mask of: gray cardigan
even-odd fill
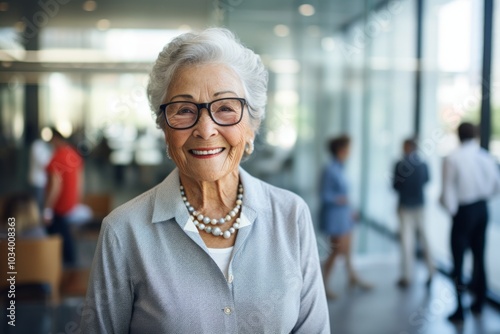
[[[240,178],[244,188],[244,201],[241,213],[242,224],[236,239],[227,280],[211,257],[195,226],[188,218],[188,212],[180,196],[178,169],[174,170],[162,183],[113,211],[103,222],[90,276],[90,282],[81,321],[82,333],[308,333],[330,333],[329,317],[314,231],[308,207],[302,199],[291,192],[274,187],[251,176],[240,168]]]

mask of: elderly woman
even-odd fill
[[[188,33],[174,39],[160,54],[151,72],[148,94],[158,124],[164,131],[168,154],[177,167],[162,183],[115,210],[104,220],[92,268],[86,304],[82,314],[82,329],[85,333],[329,333],[329,318],[313,228],[309,211],[303,200],[290,192],[276,188],[252,177],[239,166],[242,158],[252,153],[254,137],[263,118],[266,99],[267,73],[257,55],[237,42],[228,30],[213,27],[198,34]]]

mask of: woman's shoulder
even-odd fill
[[[111,225],[122,224],[125,222],[134,222],[139,220],[144,221],[151,217],[154,204],[154,199],[156,191],[159,185],[158,185],[128,201],[122,204],[110,212],[104,219],[104,223]]]

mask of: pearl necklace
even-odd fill
[[[215,225],[221,225],[232,220],[238,213],[241,208],[243,201],[243,187],[241,182],[238,187],[238,193],[236,201],[236,206],[223,218],[217,219],[213,219],[198,212],[194,208],[187,200],[186,193],[185,195],[184,187],[180,184],[180,192],[183,200],[190,214],[190,219],[195,225],[198,229],[207,232],[205,233],[210,233],[214,236],[221,236],[226,239],[230,238],[232,234],[234,234],[238,228],[239,230],[241,219],[237,218],[230,228],[223,232],[220,227]]]

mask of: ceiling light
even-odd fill
[[[300,14],[304,16],[310,16],[314,15],[315,11],[315,9],[312,5],[308,4],[304,4],[300,6],[299,7],[298,9]]]
[[[271,71],[275,73],[286,74],[291,74],[298,73],[300,70],[300,64],[297,60],[293,59],[275,59],[270,62],[269,67]]]
[[[0,12],[4,12],[8,11],[9,7],[9,4],[6,2],[0,2]]]
[[[45,127],[41,130],[41,137],[44,141],[48,142],[52,139],[53,135],[51,128]]]
[[[97,22],[96,26],[98,30],[103,31],[108,30],[110,27],[110,21],[106,19],[102,19]]]
[[[66,120],[62,119],[64,120],[60,120],[56,121],[55,128],[64,136],[62,137],[68,138],[72,135],[73,131],[73,127],[70,121]]]
[[[289,106],[289,107],[297,105],[299,101],[299,97],[298,93],[294,90],[281,90],[276,92],[274,97],[275,103],[280,105],[283,106]]]
[[[333,38],[331,37],[323,37],[321,41],[321,45],[324,51],[333,51],[335,48],[335,42]]]
[[[91,12],[95,10],[97,6],[97,3],[95,1],[91,0],[88,0],[84,2],[82,6],[83,9],[88,12]]]
[[[288,36],[290,31],[288,26],[281,24],[274,26],[274,34],[279,37],[284,37]]]
[[[193,29],[188,25],[186,24],[183,24],[179,26],[178,29],[178,30],[183,31],[189,31]]]

